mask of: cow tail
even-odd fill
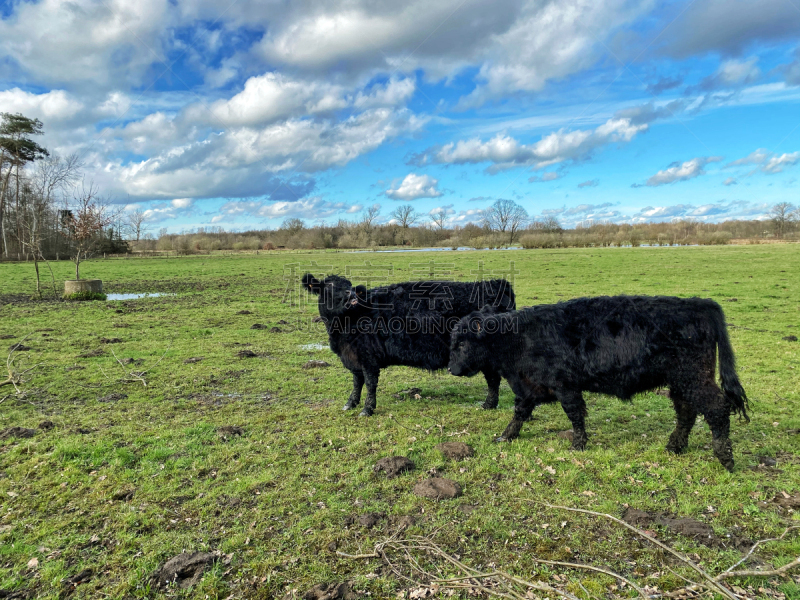
[[[737,413],[749,422],[749,418],[746,411],[749,406],[747,397],[738,377],[735,366],[735,356],[729,338],[722,307],[715,303],[712,312],[714,325],[719,354],[719,367],[723,393],[732,413]]]

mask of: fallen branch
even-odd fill
[[[709,584],[705,587],[710,587],[731,600],[738,600],[738,596],[723,586],[720,581],[715,579],[690,559],[667,545],[657,540],[642,530],[629,524],[622,520],[609,514],[583,509],[554,505],[544,502],[532,501],[552,509],[557,509],[586,514],[594,516],[606,518],[615,522],[634,532],[659,547],[676,557],[682,562],[697,572]]]
[[[737,577],[768,576],[784,575],[786,572],[795,567],[800,566],[800,556],[794,560],[779,568],[765,571],[750,570],[734,571],[727,571],[722,573],[715,578],[715,580],[721,580],[726,578]]]
[[[543,564],[588,570],[603,573],[626,583],[636,590],[642,598],[648,597],[644,590],[632,581],[619,574],[604,568],[586,564],[546,560],[533,557],[531,559],[535,562]]]
[[[734,576],[727,574],[732,572],[737,567],[748,559],[760,545],[769,542],[782,540],[792,530],[800,529],[800,526],[792,526],[785,529],[785,530],[779,537],[766,539],[757,541],[750,549],[744,557],[715,578],[718,579]]]
[[[6,362],[6,367],[8,375],[7,379],[0,382],[0,387],[7,385],[12,385],[17,395],[24,394],[19,386],[28,381],[29,379],[24,377],[40,365],[36,364],[23,371],[17,371],[14,364],[15,358],[14,354],[18,348],[22,347],[24,341],[34,333],[32,332],[25,336],[18,342],[11,345]]]

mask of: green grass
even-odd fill
[[[91,567],[95,574],[70,597],[146,598],[167,596],[151,588],[147,576],[165,560],[182,551],[216,550],[233,555],[229,565],[221,561],[190,591],[169,590],[169,597],[272,598],[322,582],[352,581],[375,598],[392,597],[405,588],[378,560],[347,560],[328,550],[331,543],[348,553],[366,552],[393,532],[388,519],[411,515],[416,520],[408,535],[432,535],[438,544],[472,566],[493,564],[519,576],[556,584],[553,573],[566,574],[568,590],[585,599],[577,580],[597,597],[632,597],[604,576],[536,566],[530,557],[591,562],[668,590],[683,585],[666,567],[664,555],[610,522],[540,507],[536,500],[621,515],[625,505],[709,522],[720,536],[730,533],[755,540],[775,536],[800,519],[771,502],[776,495],[800,490],[799,344],[781,338],[800,334],[800,254],[794,245],[685,248],[627,248],[481,252],[282,254],[89,261],[85,273],[103,280],[105,292],[156,292],[175,294],[132,301],[72,303],[27,301],[34,288],[32,264],[2,264],[0,331],[8,345],[22,340],[33,350],[17,354],[20,370],[35,365],[24,402],[9,396],[0,404],[0,429],[15,426],[35,428],[46,419],[56,426],[29,439],[0,439],[0,590],[27,590],[31,597],[56,598],[62,591],[61,579]],[[380,379],[377,414],[367,421],[340,410],[350,390],[351,378],[331,351],[300,348],[328,341],[322,326],[310,324],[317,305],[284,303],[286,263],[330,265],[337,273],[358,264],[392,265],[391,282],[414,278],[415,264],[432,260],[449,265],[454,279],[472,280],[481,260],[486,271],[516,268],[515,288],[519,307],[597,294],[659,294],[712,297],[725,308],[741,379],[751,399],[752,423],[731,423],[737,471],[728,474],[712,455],[709,429],[699,421],[686,454],[674,457],[663,450],[675,419],[669,399],[648,392],[630,403],[587,393],[589,442],[587,452],[574,453],[557,433],[570,425],[560,406],[540,406],[515,443],[498,447],[491,441],[510,421],[513,396],[504,382],[498,411],[479,410],[486,388],[482,378],[464,379],[399,367],[386,370]],[[659,538],[697,557],[706,570],[717,573],[740,559],[740,551],[714,549],[656,527]],[[464,486],[461,498],[436,503],[413,496],[410,489],[433,468]],[[757,551],[762,562],[778,567],[800,555],[800,538],[791,534]],[[409,456],[418,468],[391,481],[372,473],[376,460],[395,454]],[[475,456],[461,463],[446,462],[435,449],[436,443],[461,440],[475,447]],[[800,598],[798,578],[768,581],[755,578],[732,583],[781,591],[789,598]],[[388,515],[374,530],[346,524],[348,517],[373,511]],[[779,458],[777,470],[752,469],[762,454]],[[217,427],[243,426],[244,435],[219,437]],[[53,264],[57,278],[69,279],[71,263]],[[327,360],[332,367],[304,370],[309,359]],[[420,401],[398,394],[409,387],[422,388]],[[238,358],[241,349],[251,349],[258,357]],[[145,372],[146,386],[129,371]],[[123,368],[115,358],[138,361]]]

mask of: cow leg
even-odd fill
[[[346,404],[343,409],[344,411],[355,409],[360,403],[362,390],[365,380],[364,376],[362,371],[353,371],[353,389]]]
[[[671,452],[678,454],[683,452],[687,448],[689,435],[695,423],[697,415],[697,411],[684,397],[681,391],[671,387],[670,393],[676,413],[677,423],[675,430],[671,434],[666,449]]]
[[[588,437],[585,430],[585,418],[587,411],[584,400],[580,391],[574,391],[562,390],[556,392],[556,396],[559,398],[561,405],[572,424],[573,432],[572,449],[577,450],[584,450]]]
[[[485,371],[484,376],[486,380],[488,388],[487,396],[482,406],[483,409],[489,410],[494,409],[498,406],[499,398],[499,388],[501,381],[501,376],[494,372]]]
[[[365,371],[364,376],[367,389],[367,396],[364,407],[359,416],[370,416],[374,413],[376,406],[376,394],[379,377],[379,370],[377,371]]]
[[[729,438],[730,428],[730,410],[720,389],[715,384],[707,385],[704,391],[706,398],[705,408],[702,412],[712,432],[712,447],[715,455],[720,462],[727,470],[732,472],[734,468],[734,462],[731,442]]]
[[[514,415],[511,421],[501,436],[495,439],[495,442],[509,442],[516,438],[519,434],[524,422],[529,419],[535,406],[535,401],[531,398],[526,398],[516,397]]]

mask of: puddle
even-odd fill
[[[128,294],[108,294],[106,299],[110,301],[123,300],[129,300],[145,298],[151,297],[170,296],[174,296],[177,294],[163,293],[132,293]]]
[[[326,344],[316,343],[307,344],[299,346],[300,349],[305,350],[330,350],[330,346]]]
[[[417,252],[463,251],[488,250],[492,250],[488,248],[458,247],[454,249],[450,247],[431,247],[427,248],[416,248],[402,249],[380,250],[355,250],[350,253],[394,253]],[[520,246],[516,247],[500,248],[494,250],[519,250],[524,249]]]

